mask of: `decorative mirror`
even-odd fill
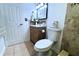
[[[36,9],[34,11],[34,16],[33,14],[34,18],[35,19],[42,20],[46,20],[47,19],[48,11],[48,4],[46,3],[41,4],[43,3],[39,3],[36,7]]]

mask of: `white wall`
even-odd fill
[[[24,18],[27,18],[29,21],[32,13],[32,11],[35,7],[36,6],[32,3],[27,3],[25,4],[21,4],[22,12],[22,18],[24,21]],[[27,29],[23,31],[27,31],[27,34],[25,34],[28,41],[29,39],[30,41],[30,32],[29,28],[30,24],[28,20],[27,23],[25,21],[23,22],[27,24],[25,24],[25,27],[27,25]]]
[[[30,17],[32,13],[32,11],[35,7],[36,6],[32,3],[25,3],[27,4],[23,3],[19,6],[22,8],[23,12],[23,18],[25,18],[25,17],[29,19],[30,19]]]
[[[64,23],[65,19],[66,11],[67,4],[63,3],[49,3],[48,6],[48,13],[47,26],[48,27],[52,26],[53,21],[57,20],[58,22],[59,20],[59,26],[63,31]],[[62,37],[62,33],[61,31],[60,38],[58,40],[57,45],[53,48],[52,48],[55,52],[59,53],[61,46]]]
[[[23,23],[25,24],[25,28],[27,25],[27,29],[24,29],[24,32],[27,31],[27,34],[24,35],[27,35],[23,38],[25,39],[27,40],[25,41],[30,40],[30,32],[29,28],[30,24],[29,22],[32,12],[32,11],[35,7],[36,6],[32,3],[22,3],[21,5],[20,3],[20,7],[22,10],[22,14],[21,18],[23,19]],[[25,18],[29,19],[28,20],[26,23],[24,19]]]
[[[60,21],[59,22],[59,27],[62,29],[64,25],[65,16],[66,12],[66,8],[67,4],[65,3],[49,3],[48,6],[48,13],[47,26],[51,26],[53,21],[56,20]]]

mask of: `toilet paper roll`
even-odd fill
[[[46,32],[44,31],[46,30],[42,30],[42,33]]]

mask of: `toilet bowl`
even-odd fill
[[[51,47],[53,43],[53,41],[46,39],[41,39],[43,40],[39,40],[38,43],[37,41],[34,47],[34,49],[38,52],[43,52],[48,51]]]
[[[51,48],[55,41],[56,43],[58,36],[58,35],[60,31],[60,29],[53,28],[49,27],[51,28],[47,28],[47,33],[48,31],[47,35],[48,33],[48,39],[42,39],[36,42],[34,46],[35,51],[39,52],[40,53],[45,52],[51,49]]]

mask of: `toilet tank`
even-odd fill
[[[59,28],[47,27],[47,35],[49,40],[56,42],[57,40],[58,38],[59,40],[60,29]]]

